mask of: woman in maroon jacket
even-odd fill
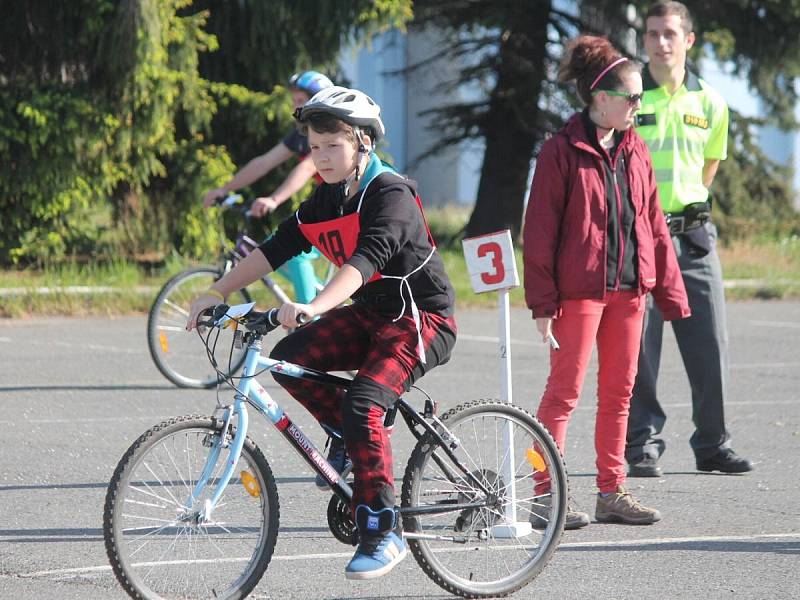
[[[666,320],[690,316],[686,293],[657,194],[656,184],[647,147],[631,126],[642,97],[641,65],[620,55],[605,38],[582,36],[571,43],[558,74],[561,81],[575,81],[580,99],[587,105],[585,110],[572,116],[562,130],[545,142],[538,158],[524,225],[525,297],[542,338],[561,345],[550,352],[550,373],[537,415],[550,431],[563,453],[568,421],[577,403],[595,340],[599,357],[598,400],[595,434],[598,497],[595,520],[647,525],[660,519],[659,511],[643,507],[625,489],[624,448],[630,398],[636,373],[646,294],[651,291]],[[540,481],[532,508],[531,523],[541,527],[540,508],[549,502],[545,482]],[[589,524],[588,515],[570,508],[566,528],[577,528]]]

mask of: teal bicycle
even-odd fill
[[[237,599],[246,597],[258,583],[271,561],[279,529],[279,502],[277,486],[268,459],[248,435],[249,407],[268,420],[300,457],[329,483],[332,493],[326,513],[332,536],[349,545],[358,543],[351,512],[352,489],[345,477],[339,474],[255,378],[268,370],[326,385],[347,387],[352,380],[262,356],[262,338],[276,327],[276,310],[256,312],[251,304],[239,306],[220,305],[197,321],[208,333],[203,341],[212,362],[220,328],[235,320],[236,342],[247,349],[242,377],[230,377],[230,369],[219,369],[220,377],[234,389],[233,401],[210,416],[187,416],[167,420],[143,433],[129,448],[116,467],[106,495],[103,525],[106,552],[119,583],[133,599],[213,598]],[[439,417],[436,402],[418,388],[425,405],[417,410],[404,396],[386,413],[385,426],[393,425],[399,413],[416,440],[404,473],[399,510],[406,540],[421,569],[446,591],[468,598],[506,596],[530,583],[551,559],[561,537],[566,514],[567,479],[560,453],[547,430],[522,408],[495,400],[466,401]],[[529,521],[533,509],[540,524],[534,530]]]
[[[154,364],[167,379],[179,387],[192,388],[210,388],[216,386],[221,380],[204,355],[197,352],[196,338],[185,330],[191,302],[244,258],[258,247],[259,243],[249,236],[246,225],[250,216],[247,207],[242,208],[244,198],[237,194],[231,194],[218,202],[223,210],[239,209],[245,225],[240,231],[232,247],[224,251],[217,266],[196,266],[181,271],[166,282],[156,296],[148,314],[147,331],[148,348]],[[319,292],[336,271],[334,265],[329,263],[324,281],[316,276],[313,263],[322,256],[315,251],[293,259],[277,271],[293,284],[297,301],[308,302]],[[273,275],[265,275],[260,280],[266,290],[270,306],[279,306],[291,299]],[[245,354],[243,349],[235,349],[230,364],[233,373],[239,370],[244,362]],[[249,303],[253,298],[246,288],[232,294],[231,301],[237,303]],[[217,363],[224,364],[228,363],[228,357],[217,356]],[[233,334],[222,333],[223,342]],[[224,343],[220,347],[230,346]]]

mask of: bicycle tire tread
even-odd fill
[[[132,459],[142,447],[162,431],[181,423],[199,422],[200,427],[204,424],[215,430],[221,429],[224,425],[224,421],[213,416],[194,414],[170,418],[150,428],[139,436],[126,451],[118,463],[110,480],[104,504],[103,529],[105,550],[116,578],[125,591],[134,599],[149,600],[147,596],[142,595],[129,579],[124,570],[113,540],[114,510],[121,480]],[[256,586],[265,572],[275,548],[279,526],[280,506],[276,483],[270,465],[259,448],[248,435],[245,439],[244,444],[262,471],[262,476],[268,488],[267,493],[271,499],[268,519],[274,518],[276,525],[268,530],[268,539],[259,561],[264,566],[255,570],[253,577],[247,580],[240,590],[239,598],[245,598]],[[231,427],[231,433],[235,433],[235,428]]]
[[[547,554],[540,568],[533,570],[529,575],[516,585],[500,592],[475,593],[453,585],[443,578],[436,569],[426,558],[413,539],[408,541],[417,563],[429,578],[441,588],[450,593],[465,598],[472,599],[506,597],[520,590],[541,574],[549,563],[561,540],[560,532],[551,547],[546,550]],[[495,398],[486,398],[464,402],[442,414],[441,420],[446,424],[447,420],[462,412],[476,407],[489,408],[501,408],[519,411],[532,420],[540,429],[545,442],[553,446],[564,476],[565,498],[568,493],[568,474],[561,454],[552,436],[545,426],[536,419],[533,415],[523,408]],[[424,444],[431,444],[431,437],[429,433],[417,443],[412,451],[404,473],[401,497],[402,506],[410,506],[414,473],[422,456],[428,451],[423,451]],[[566,511],[560,517],[563,522]]]

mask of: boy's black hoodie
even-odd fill
[[[368,185],[360,210],[360,232],[354,254],[345,262],[359,271],[365,283],[377,272],[385,275],[404,276],[418,268],[430,254],[431,248],[422,213],[416,203],[416,183],[393,173],[385,172],[375,177]],[[419,309],[447,317],[453,313],[455,295],[438,252],[434,253],[424,267],[409,277],[408,281]],[[361,197],[361,191],[343,203],[340,186],[324,183],[319,186],[310,197],[300,205],[298,212],[300,220],[306,224],[328,221],[355,212]],[[406,301],[405,314],[411,314],[407,289],[401,293],[401,282],[396,279],[380,279],[362,286],[353,296],[354,301],[368,303],[381,314],[394,318],[403,307],[403,296]],[[311,245],[299,230],[297,216],[293,215],[279,226],[275,234],[261,245],[260,249],[274,269],[302,251],[310,251]]]

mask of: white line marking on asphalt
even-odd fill
[[[750,323],[751,325],[755,325],[767,327],[771,327],[782,328],[786,327],[793,328],[800,328],[800,323],[796,322],[775,321],[771,321],[751,320]]]
[[[125,354],[131,354],[140,355],[147,354],[146,349],[142,349],[126,348],[114,346],[109,346],[94,344],[78,344],[66,342],[55,342],[49,341],[45,343],[49,346],[56,346],[68,348],[76,348],[94,350],[104,352],[113,352]]]
[[[800,362],[770,362],[766,363],[747,363],[731,364],[730,369],[739,369],[784,368],[795,368],[800,367]]]
[[[491,336],[483,336],[467,334],[457,334],[457,340],[499,344],[499,338]],[[542,342],[538,342],[529,340],[519,340],[511,339],[511,345],[534,346],[540,346],[545,349],[546,345]]]
[[[10,337],[0,337],[0,342],[5,343],[9,343],[12,341]]]
[[[671,544],[713,542],[724,542],[745,541],[763,539],[800,539],[800,532],[790,533],[761,534],[734,536],[712,536],[670,537],[565,543],[560,544],[558,548],[566,548],[643,546],[657,544]],[[83,574],[111,571],[111,567],[106,565],[47,570],[16,574],[12,573],[0,574],[0,578],[18,577],[23,578],[37,578],[53,576],[79,576]],[[338,553],[322,553],[291,555],[281,555],[273,556],[272,561],[292,561],[338,559],[350,557],[352,552],[340,552]],[[248,559],[231,557],[226,559],[214,560],[210,562],[243,562]],[[145,563],[148,564],[182,564],[189,561],[164,561],[160,563]],[[508,550],[516,550],[517,546],[511,546]]]
[[[147,348],[139,348],[123,347],[104,345],[89,343],[77,343],[61,341],[43,340],[29,340],[25,342],[26,346],[41,346],[67,348],[72,348],[85,350],[86,349],[95,351],[127,354],[142,355],[148,354]],[[10,338],[0,338],[0,341],[11,341]]]
[[[745,541],[761,539],[791,539],[795,538],[800,539],[800,532],[793,532],[791,533],[759,534],[735,536],[704,536],[651,538],[628,540],[600,541],[565,543],[559,545],[559,548],[572,548],[606,546],[611,546],[615,547],[624,546],[641,546],[655,544],[673,544],[703,542],[721,542]]]

